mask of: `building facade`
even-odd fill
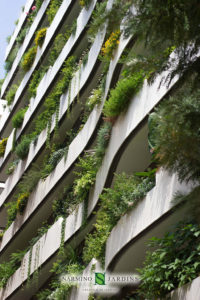
[[[175,172],[170,172],[163,166],[158,166],[154,159],[154,148],[150,144],[149,115],[163,102],[176,92],[180,77],[174,77],[170,83],[160,85],[163,76],[167,76],[167,70],[160,74],[149,84],[149,74],[140,69],[133,71],[134,56],[143,52],[143,47],[132,34],[125,36],[123,32],[124,24],[123,16],[115,15],[116,1],[42,0],[28,0],[22,12],[15,30],[8,44],[6,55],[6,63],[7,73],[1,88],[0,150],[1,154],[0,163],[0,222],[1,230],[0,255],[1,282],[0,299],[20,300],[37,299],[151,299],[137,292],[141,283],[139,279],[130,285],[124,278],[125,282],[108,285],[108,274],[138,275],[138,268],[142,268],[146,254],[148,240],[153,237],[161,238],[177,224],[188,216],[188,208],[185,202],[176,204],[172,201],[177,193],[188,195],[197,186],[194,181],[180,180],[180,176]],[[200,300],[198,271],[191,278],[190,283],[176,290],[180,284],[169,287],[170,299]],[[77,287],[67,280],[68,276],[93,276],[90,284],[83,283]],[[112,10],[112,17],[110,22],[109,15]]]

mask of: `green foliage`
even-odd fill
[[[91,39],[93,39],[95,38],[98,31],[102,29],[103,25],[105,24],[106,16],[106,9],[107,1],[102,1],[104,2],[98,3],[97,2],[96,7],[92,14],[92,18],[89,29],[88,30],[88,34]]]
[[[6,61],[4,67],[7,73],[8,72],[9,72],[12,67],[12,65],[16,57],[17,53],[19,49],[19,46],[16,45],[12,50],[9,55],[9,56]]]
[[[28,154],[30,145],[32,141],[32,137],[31,139],[30,135],[24,135],[21,140],[19,144],[16,147],[15,152],[17,156],[21,159],[22,159],[26,158],[27,154]]]
[[[74,195],[79,199],[78,201],[79,203],[87,199],[88,194],[91,187],[94,184],[96,177],[97,172],[101,164],[109,141],[111,129],[111,125],[109,124],[104,124],[100,129],[97,136],[97,143],[96,148],[92,151],[90,151],[86,152],[83,158],[79,158],[79,162],[75,165],[81,170],[74,173],[78,176],[77,177],[74,182]]]
[[[13,84],[7,93],[5,98],[6,98],[8,105],[11,105],[13,101],[18,88],[18,85],[14,84]]]
[[[23,70],[27,72],[28,71],[30,70],[34,62],[37,52],[37,46],[34,46],[28,50],[24,55],[21,62],[21,66]]]
[[[95,106],[96,105],[100,103],[102,98],[102,89],[100,88],[96,88],[98,89],[94,89],[91,94],[89,98],[88,98],[86,102],[86,107],[90,110],[88,111],[92,111]]]
[[[46,34],[47,28],[43,28],[38,31],[37,32],[35,38],[35,42],[36,46],[42,47]]]
[[[103,111],[105,116],[109,118],[116,117],[123,111],[126,109],[132,97],[138,92],[142,85],[144,79],[144,75],[143,72],[138,72],[126,78],[123,78],[117,82],[117,84],[115,88],[111,90],[110,95],[108,99],[105,103]]]
[[[42,171],[42,178],[46,178],[55,168],[59,162],[66,153],[67,152],[67,148],[65,147],[66,148],[62,148],[57,150],[52,153],[48,161],[45,165],[44,169]]]
[[[9,278],[12,276],[19,266],[25,253],[25,251],[18,251],[20,252],[13,253],[11,254],[10,259],[8,262],[4,262],[0,264],[0,288],[6,287],[5,286]]]
[[[7,222],[5,230],[8,228],[9,228],[9,227],[15,219],[17,215],[17,202],[15,201],[11,202],[10,202],[6,204],[5,203],[5,207],[7,208],[7,213],[8,219],[7,217]]]
[[[31,97],[35,97],[36,96],[37,88],[44,75],[46,71],[46,70],[45,66],[44,68],[41,67],[40,69],[35,71],[30,82],[28,89],[29,92]]]
[[[49,23],[51,24],[61,4],[62,4],[62,0],[52,0],[50,3],[49,8],[48,8],[46,13],[47,13]]]
[[[28,107],[21,109],[16,113],[12,119],[12,123],[14,128],[20,128],[23,122],[24,118],[24,116],[28,108]]]
[[[163,166],[171,172],[177,172],[180,180],[200,180],[200,169],[199,167],[200,163],[199,159],[200,155],[199,145],[200,141],[199,132],[200,109],[199,100],[200,90],[194,90],[186,85],[173,96],[167,99],[158,107],[151,117],[153,122],[149,133],[151,141],[154,147],[154,153],[159,164]]]
[[[91,2],[91,0],[80,0],[79,2],[82,7],[84,7],[88,8]]]
[[[23,193],[19,195],[17,199],[17,211],[20,212],[18,213],[22,215],[26,206],[29,196],[29,193]]]
[[[101,202],[101,207],[97,214],[97,218],[96,222],[94,226],[95,230],[93,233],[87,235],[83,252],[83,258],[85,263],[89,263],[93,257],[99,259],[103,262],[106,242],[109,236],[111,231],[118,221],[127,211],[135,206],[141,198],[142,199],[147,193],[147,192],[153,188],[155,184],[154,176],[147,177],[145,178],[133,175],[128,175],[124,174],[116,175],[113,189],[110,188],[104,189],[104,193],[100,196]]]
[[[60,96],[65,92],[68,87],[74,73],[75,69],[75,58],[71,55],[65,62],[61,71],[60,72],[60,77],[49,96],[46,99],[44,104],[45,110],[36,118],[35,123],[35,129],[34,134],[37,135],[44,129],[45,129],[47,125],[51,119],[52,116],[55,112],[60,100]]]
[[[1,140],[0,143],[0,157],[3,157],[5,152],[6,147],[8,138],[5,138]]]
[[[198,28],[200,13],[200,8],[198,5],[198,0],[193,0],[189,2],[185,0],[171,2],[171,1],[164,2],[160,0],[156,1],[152,0],[148,1],[143,1],[137,0],[133,2],[136,10],[135,14],[130,13],[126,21],[126,35],[132,34],[145,42],[147,53],[158,53],[164,49],[162,48],[175,47],[175,52],[177,55],[176,62],[173,60],[166,60],[169,62],[163,66],[170,71],[170,76],[171,80],[176,74],[182,75],[187,70],[192,68],[198,70],[199,59],[198,55],[200,44],[200,38]]]
[[[98,162],[99,161],[101,163],[105,154],[106,149],[108,145],[111,133],[112,127],[113,126],[109,123],[105,123],[99,130],[98,132],[97,139],[97,143],[95,149],[95,156]]]
[[[7,171],[6,169],[6,174],[10,175],[11,174],[13,173],[19,162],[19,159],[17,159],[13,161],[8,165]]]
[[[161,298],[167,295],[170,291],[191,281],[199,275],[200,269],[200,259],[199,255],[200,245],[200,229],[199,225],[193,224],[181,223],[176,227],[174,232],[166,234],[163,238],[153,238],[149,244],[153,251],[147,253],[143,268],[139,270],[141,275],[142,283],[140,287],[140,294],[149,299]]]
[[[81,169],[81,171],[80,172],[76,172],[77,178],[75,179],[74,194],[80,201],[81,202],[86,199],[89,191],[92,185],[94,184],[98,167],[97,161],[95,161],[94,157],[94,153],[90,154],[86,153],[83,158],[79,158],[79,162],[75,165]]]
[[[41,177],[41,171],[39,167],[35,164],[33,164],[31,169],[26,173],[23,175],[22,179],[18,185],[18,193],[21,194],[27,194],[31,193],[36,186]],[[18,199],[18,194],[17,197]]]
[[[27,26],[23,28],[20,32],[16,39],[16,41],[20,46],[22,44],[24,40],[29,29],[29,27]]]

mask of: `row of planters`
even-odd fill
[[[29,88],[30,96],[34,96],[38,85],[44,75],[49,68],[49,67],[53,65],[56,59],[59,55],[62,49],[69,38],[71,34],[75,34],[76,30],[76,21],[71,26],[67,25],[63,33],[58,34],[53,46],[53,48],[49,55],[47,64],[45,66],[41,66],[40,69],[35,71]],[[5,64],[5,68],[7,72],[11,69],[12,65],[17,54],[20,46],[21,46],[33,22],[36,15],[42,4],[42,0],[36,0],[36,4],[32,7],[30,12],[27,12],[28,18],[26,26],[22,29],[19,35],[16,40],[16,45],[10,54]],[[38,47],[42,47],[46,34],[48,27],[46,27],[38,30],[35,37],[35,45],[28,50],[24,55],[21,61],[21,69],[25,72],[29,71],[34,62],[37,52]],[[47,17],[49,25],[51,24],[58,10],[62,3],[62,0],[51,0],[49,7],[46,12]],[[8,94],[5,96],[9,106],[13,102],[15,94],[18,88],[19,83],[13,85],[9,90]],[[82,7],[88,7],[91,1],[87,1],[83,3],[79,2]]]
[[[140,274],[142,282],[138,291],[137,299],[144,298],[151,299],[164,298],[170,291],[187,283],[199,276],[200,260],[199,252],[200,246],[200,227],[198,223],[199,192],[200,188],[198,185],[189,195],[177,195],[174,200],[178,203],[182,202],[188,204],[188,220],[177,224],[171,232],[166,234],[163,238],[152,238],[149,244],[150,249],[144,263],[144,267],[138,270]],[[197,184],[199,180],[198,161],[199,157],[198,152],[198,142],[199,136],[197,130],[192,130],[198,127],[200,108],[198,104],[199,90],[194,91],[191,83],[187,83],[172,96],[164,100],[150,117],[150,132],[149,137],[151,148],[153,162],[160,166],[164,167],[172,172],[177,172],[180,181],[186,180],[195,180]],[[125,174],[117,175],[114,184],[113,189],[105,189],[100,198],[101,202],[93,232],[87,235],[85,245],[79,254],[76,262],[77,270],[84,269],[93,257],[99,259],[103,265],[106,242],[109,235],[112,229],[120,218],[137,204],[155,184],[154,179],[154,170],[148,172],[144,172],[130,176]],[[53,284],[49,290],[41,291],[38,295],[38,299],[43,300],[45,295],[51,295],[48,299],[57,299],[59,293],[68,294],[72,286],[61,280],[60,272],[64,274],[68,272],[72,263],[65,261],[64,269],[57,271],[57,282],[55,287]],[[190,145],[184,141],[192,141],[193,148],[191,149]],[[53,294],[56,298],[52,298],[52,290],[56,287]]]
[[[95,183],[96,174],[101,164],[109,139],[112,125],[106,122],[100,129],[98,135],[97,140],[97,144],[96,148],[92,151],[86,152],[84,158],[80,158],[79,162],[76,167],[80,170],[76,174],[76,179],[73,186],[66,188],[63,193],[63,197],[61,197],[54,202],[53,209],[56,213],[55,216],[63,215],[66,217],[76,206],[79,202],[87,201],[88,194],[91,187]],[[27,189],[28,185],[27,183],[30,182],[35,186],[38,179],[41,175],[39,177],[34,175],[32,169],[32,174],[27,174],[23,178],[21,185],[22,189],[23,193],[20,193],[15,204],[11,204],[10,210],[11,208],[12,215],[16,217],[17,210],[22,213],[24,208],[24,204],[27,200],[32,189],[33,188]],[[100,102],[102,93],[101,89],[103,87],[102,85],[92,92],[92,94],[86,103],[87,109],[92,110],[94,106]],[[133,86],[130,86],[130,80],[127,79],[127,85],[123,76],[121,80],[123,83],[123,87],[127,92],[130,88],[131,91],[136,93],[141,85],[143,76],[141,75],[139,81],[133,82]],[[115,109],[115,117],[120,114],[121,111],[126,109],[128,104],[127,95],[124,98],[124,105],[120,105],[120,107]],[[49,160],[50,169],[51,167],[51,161],[53,160],[53,156],[57,156],[59,150],[53,153]],[[121,94],[121,87],[118,81],[117,87],[112,91],[117,90]],[[106,103],[105,108],[107,104],[112,102],[113,96],[110,96]],[[106,116],[107,118],[112,117],[109,113]],[[129,91],[129,100],[132,95]],[[113,105],[115,108],[115,104],[113,101]],[[14,218],[10,220],[10,224]],[[64,152],[60,151],[62,152],[61,158]],[[41,172],[36,171],[37,174]],[[24,187],[27,191],[23,190]],[[43,169],[43,175],[45,172]],[[35,180],[32,176],[36,178]]]
[[[180,181],[193,181],[198,186],[188,195],[176,195],[176,201],[186,203],[188,207],[188,220],[179,224],[162,238],[153,238],[148,246],[152,249],[148,253],[143,267],[139,270],[142,282],[137,295],[128,299],[155,299],[165,297],[170,291],[191,281],[199,275],[200,261],[200,229],[198,217],[200,168],[199,157],[199,132],[200,108],[198,103],[199,91],[196,84],[199,78],[198,72],[195,66],[199,58],[192,55],[198,51],[199,43],[197,28],[199,23],[200,10],[192,11],[196,1],[191,1],[187,7],[183,1],[176,3],[166,3],[150,1],[147,6],[141,1],[134,1],[137,12],[134,16],[122,10],[121,0],[117,2],[109,16],[103,15],[95,20],[98,25],[107,19],[111,20],[117,16],[122,19],[126,14],[125,35],[134,34],[140,38],[145,38],[149,56],[136,56],[129,58],[129,72],[143,69],[149,81],[154,80],[161,71],[171,69],[169,76],[165,79],[169,82],[177,74],[181,74],[189,69],[189,81],[186,73],[181,82],[178,90],[173,91],[172,96],[165,99],[149,118],[149,143],[152,155],[152,162],[158,166],[162,166],[171,172],[177,172]],[[87,263],[94,257],[103,260],[107,238],[120,217],[136,204],[154,185],[153,171],[148,174],[128,176],[124,174],[117,176],[112,190],[107,188],[101,196],[101,202],[93,232],[87,235],[83,249],[79,249],[79,252],[75,260],[64,257],[62,267],[59,262],[53,270],[57,275],[50,285],[50,289],[42,290],[38,295],[38,300],[49,299],[64,299],[69,293],[71,286],[63,281],[61,274],[69,273],[74,274],[80,273]],[[116,117],[128,104],[128,98],[124,97],[124,106],[120,104],[124,94],[124,90],[119,87],[127,82],[125,78],[123,83],[118,82],[119,91],[122,97],[117,98],[117,89],[111,92],[111,96],[105,104],[104,111],[108,118]],[[185,47],[180,47],[191,41],[195,40],[191,52]],[[169,57],[173,50],[177,56],[177,64]],[[160,18],[158,11],[165,12],[166,18]],[[124,4],[131,5],[133,1],[124,1]],[[91,296],[91,300],[100,298]],[[157,31],[158,25],[161,30]],[[130,83],[134,81],[130,79]]]
[[[8,72],[10,70],[19,50],[20,47],[23,43],[25,38],[28,33],[31,26],[43,2],[42,0],[35,0],[34,4],[31,8],[29,12],[26,12],[27,16],[27,20],[16,39],[16,42],[14,47],[9,55],[8,59],[6,61],[5,66],[5,70]],[[49,24],[52,22],[59,8],[62,3],[62,0],[51,0],[48,8],[46,12],[47,19]],[[44,35],[45,28],[41,28],[43,29],[39,30],[40,34],[37,35],[40,40],[38,43],[36,41],[36,45],[41,47],[42,45],[42,40]],[[11,37],[8,37],[7,40],[9,42]]]

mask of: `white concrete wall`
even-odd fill
[[[187,194],[192,189],[192,185],[179,182],[176,174],[171,175],[161,168],[157,174],[156,172],[156,186],[152,190],[147,193],[146,197],[137,204],[131,211],[121,218],[117,224],[113,229],[108,240],[106,245],[105,266],[107,268],[116,255],[122,250],[125,245],[126,245],[139,234],[146,229],[162,216],[173,207],[171,202],[176,192],[181,192]]]

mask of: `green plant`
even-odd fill
[[[97,89],[92,90],[92,92],[90,96],[87,100],[86,103],[86,107],[90,110],[88,111],[92,111],[95,106],[96,105],[100,103],[102,98],[102,90],[101,88],[97,88]]]
[[[142,85],[144,79],[144,75],[142,71],[137,73],[136,73],[126,78],[123,78],[117,82],[117,84],[115,88],[111,90],[110,95],[108,99],[105,103],[103,111],[105,116],[105,117],[109,118],[116,117],[123,111],[126,109],[132,97],[138,92]]]
[[[6,174],[10,175],[11,174],[13,173],[19,162],[19,159],[17,159],[13,161],[8,165],[7,171],[6,169]]]
[[[200,269],[200,260],[199,256],[200,244],[200,227],[196,224],[181,223],[176,226],[174,232],[168,233],[162,238],[152,238],[148,246],[154,251],[148,252],[144,263],[144,267],[139,270],[141,275],[142,283],[140,287],[140,294],[149,299],[161,298],[166,296],[170,291],[191,281],[199,275]]]
[[[56,111],[57,106],[59,105],[60,97],[66,90],[68,87],[74,73],[75,69],[75,58],[71,55],[65,62],[60,72],[60,78],[50,94],[46,99],[44,104],[45,110],[39,115],[35,121],[35,129],[34,134],[37,135],[45,128],[51,119],[52,116]]]
[[[198,99],[200,94],[200,90],[193,90],[193,88],[187,85],[182,87],[174,96],[167,99],[159,106],[151,116],[151,126],[149,136],[157,162],[162,166],[172,172],[177,172],[180,180],[200,180],[199,155],[199,145],[200,141],[199,132],[199,127],[200,107]]]
[[[101,50],[101,52],[103,56],[104,57],[108,60],[110,61],[111,60],[113,56],[113,52],[117,47],[119,43],[120,34],[120,30],[116,30],[115,32],[112,32],[110,36],[105,43]]]
[[[5,138],[1,140],[0,143],[0,157],[4,156],[5,151],[7,143],[8,138]]]
[[[100,196],[101,202],[100,210],[97,213],[97,217],[96,222],[94,226],[94,232],[87,235],[85,242],[85,246],[83,250],[83,259],[85,263],[89,263],[93,257],[101,260],[104,264],[104,255],[106,242],[109,236],[111,231],[118,221],[127,211],[135,206],[141,198],[142,198],[146,195],[148,191],[152,189],[155,184],[154,176],[149,177],[145,178],[133,175],[128,175],[124,174],[119,175],[115,175],[114,185],[113,189],[110,188],[104,189],[104,193]]]
[[[91,1],[92,0],[80,0],[79,2],[82,7],[86,7],[86,8],[90,5]]]
[[[10,54],[9,55],[9,56],[6,61],[4,67],[7,73],[11,68],[18,52],[19,48],[19,47],[17,44],[12,50]]]
[[[0,286],[1,288],[5,287],[8,280],[14,273],[17,269],[19,266],[21,262],[23,257],[24,257],[25,251],[19,251],[15,253],[13,253],[11,254],[10,259],[8,262],[2,262],[0,265]]]
[[[23,193],[19,195],[17,199],[17,211],[21,214],[23,214],[25,208],[29,197],[29,193]]]
[[[51,24],[59,8],[62,3],[62,0],[52,0],[46,13],[47,13],[49,23]]]
[[[33,75],[29,85],[28,90],[30,94],[31,97],[35,97],[36,96],[37,88],[45,73],[47,69],[47,68],[44,67],[42,68],[42,67],[38,69],[40,70],[36,70]]]
[[[11,105],[13,101],[18,88],[18,85],[14,84],[13,84],[7,93],[5,98],[6,98],[8,105]]]
[[[95,155],[96,159],[100,161],[100,163],[101,163],[105,154],[105,152],[109,142],[112,128],[112,125],[110,123],[106,123],[99,129],[97,137],[97,143],[95,149]]]
[[[53,152],[50,157],[46,164],[45,165],[44,169],[42,171],[42,177],[43,179],[47,177],[55,168],[59,162],[66,153],[67,149],[65,148],[67,147],[59,149],[58,150]]]
[[[21,140],[20,142],[16,147],[15,152],[17,156],[21,159],[22,159],[26,158],[27,154],[28,154],[30,145],[32,141],[32,139],[30,135],[24,135]]]
[[[88,30],[88,34],[91,40],[92,38],[92,41],[95,37],[98,31],[102,29],[103,25],[105,22],[107,14],[106,13],[106,9],[107,1],[102,1],[104,2],[98,3],[97,2],[96,7],[92,14],[92,18],[90,26]]]
[[[75,165],[81,169],[82,170],[80,172],[76,172],[77,177],[75,180],[74,190],[74,194],[79,200],[81,203],[86,198],[91,187],[94,184],[98,167],[97,163],[94,158],[94,153],[90,154],[86,153],[83,158],[79,158],[79,162]]]
[[[28,108],[28,107],[24,108],[23,108],[18,111],[14,116],[12,119],[12,123],[14,128],[20,128],[23,122],[24,118],[24,116]]]
[[[199,50],[200,43],[199,36],[199,31],[196,29],[199,23],[200,11],[199,6],[194,12],[194,8],[197,4],[197,0],[193,0],[188,3],[186,0],[181,0],[177,2],[170,2],[165,3],[161,1],[157,1],[151,0],[147,2],[136,0],[134,3],[136,14],[128,13],[126,20],[125,32],[127,36],[132,35],[137,36],[139,40],[143,40],[146,49],[146,53],[158,53],[165,48],[175,47],[176,59],[176,63],[174,63],[174,59],[167,59],[167,63],[163,65],[166,71],[166,68],[170,73],[168,77],[172,79],[176,74],[182,75],[187,70],[198,70],[197,66],[199,63],[199,58],[197,54]],[[157,28],[161,28],[158,32]]]
[[[29,29],[28,25],[27,27],[26,25],[20,32],[16,39],[16,41],[18,44],[22,44],[24,40]]]
[[[42,47],[46,34],[47,30],[47,28],[43,28],[38,31],[37,32],[35,38],[35,42],[36,46]]]
[[[26,173],[23,175],[22,179],[18,185],[18,193],[21,194],[27,194],[31,193],[36,186],[41,177],[41,171],[37,164],[33,164],[31,169]],[[17,197],[18,199],[18,194]]]
[[[6,229],[12,224],[12,223],[15,219],[17,215],[17,205],[16,201],[12,201],[14,202],[10,202],[6,204],[5,205],[6,209],[7,207],[7,222],[5,230]]]
[[[34,62],[37,52],[37,46],[34,46],[28,50],[23,57],[21,62],[21,66],[23,70],[27,72],[28,71],[30,70]]]

